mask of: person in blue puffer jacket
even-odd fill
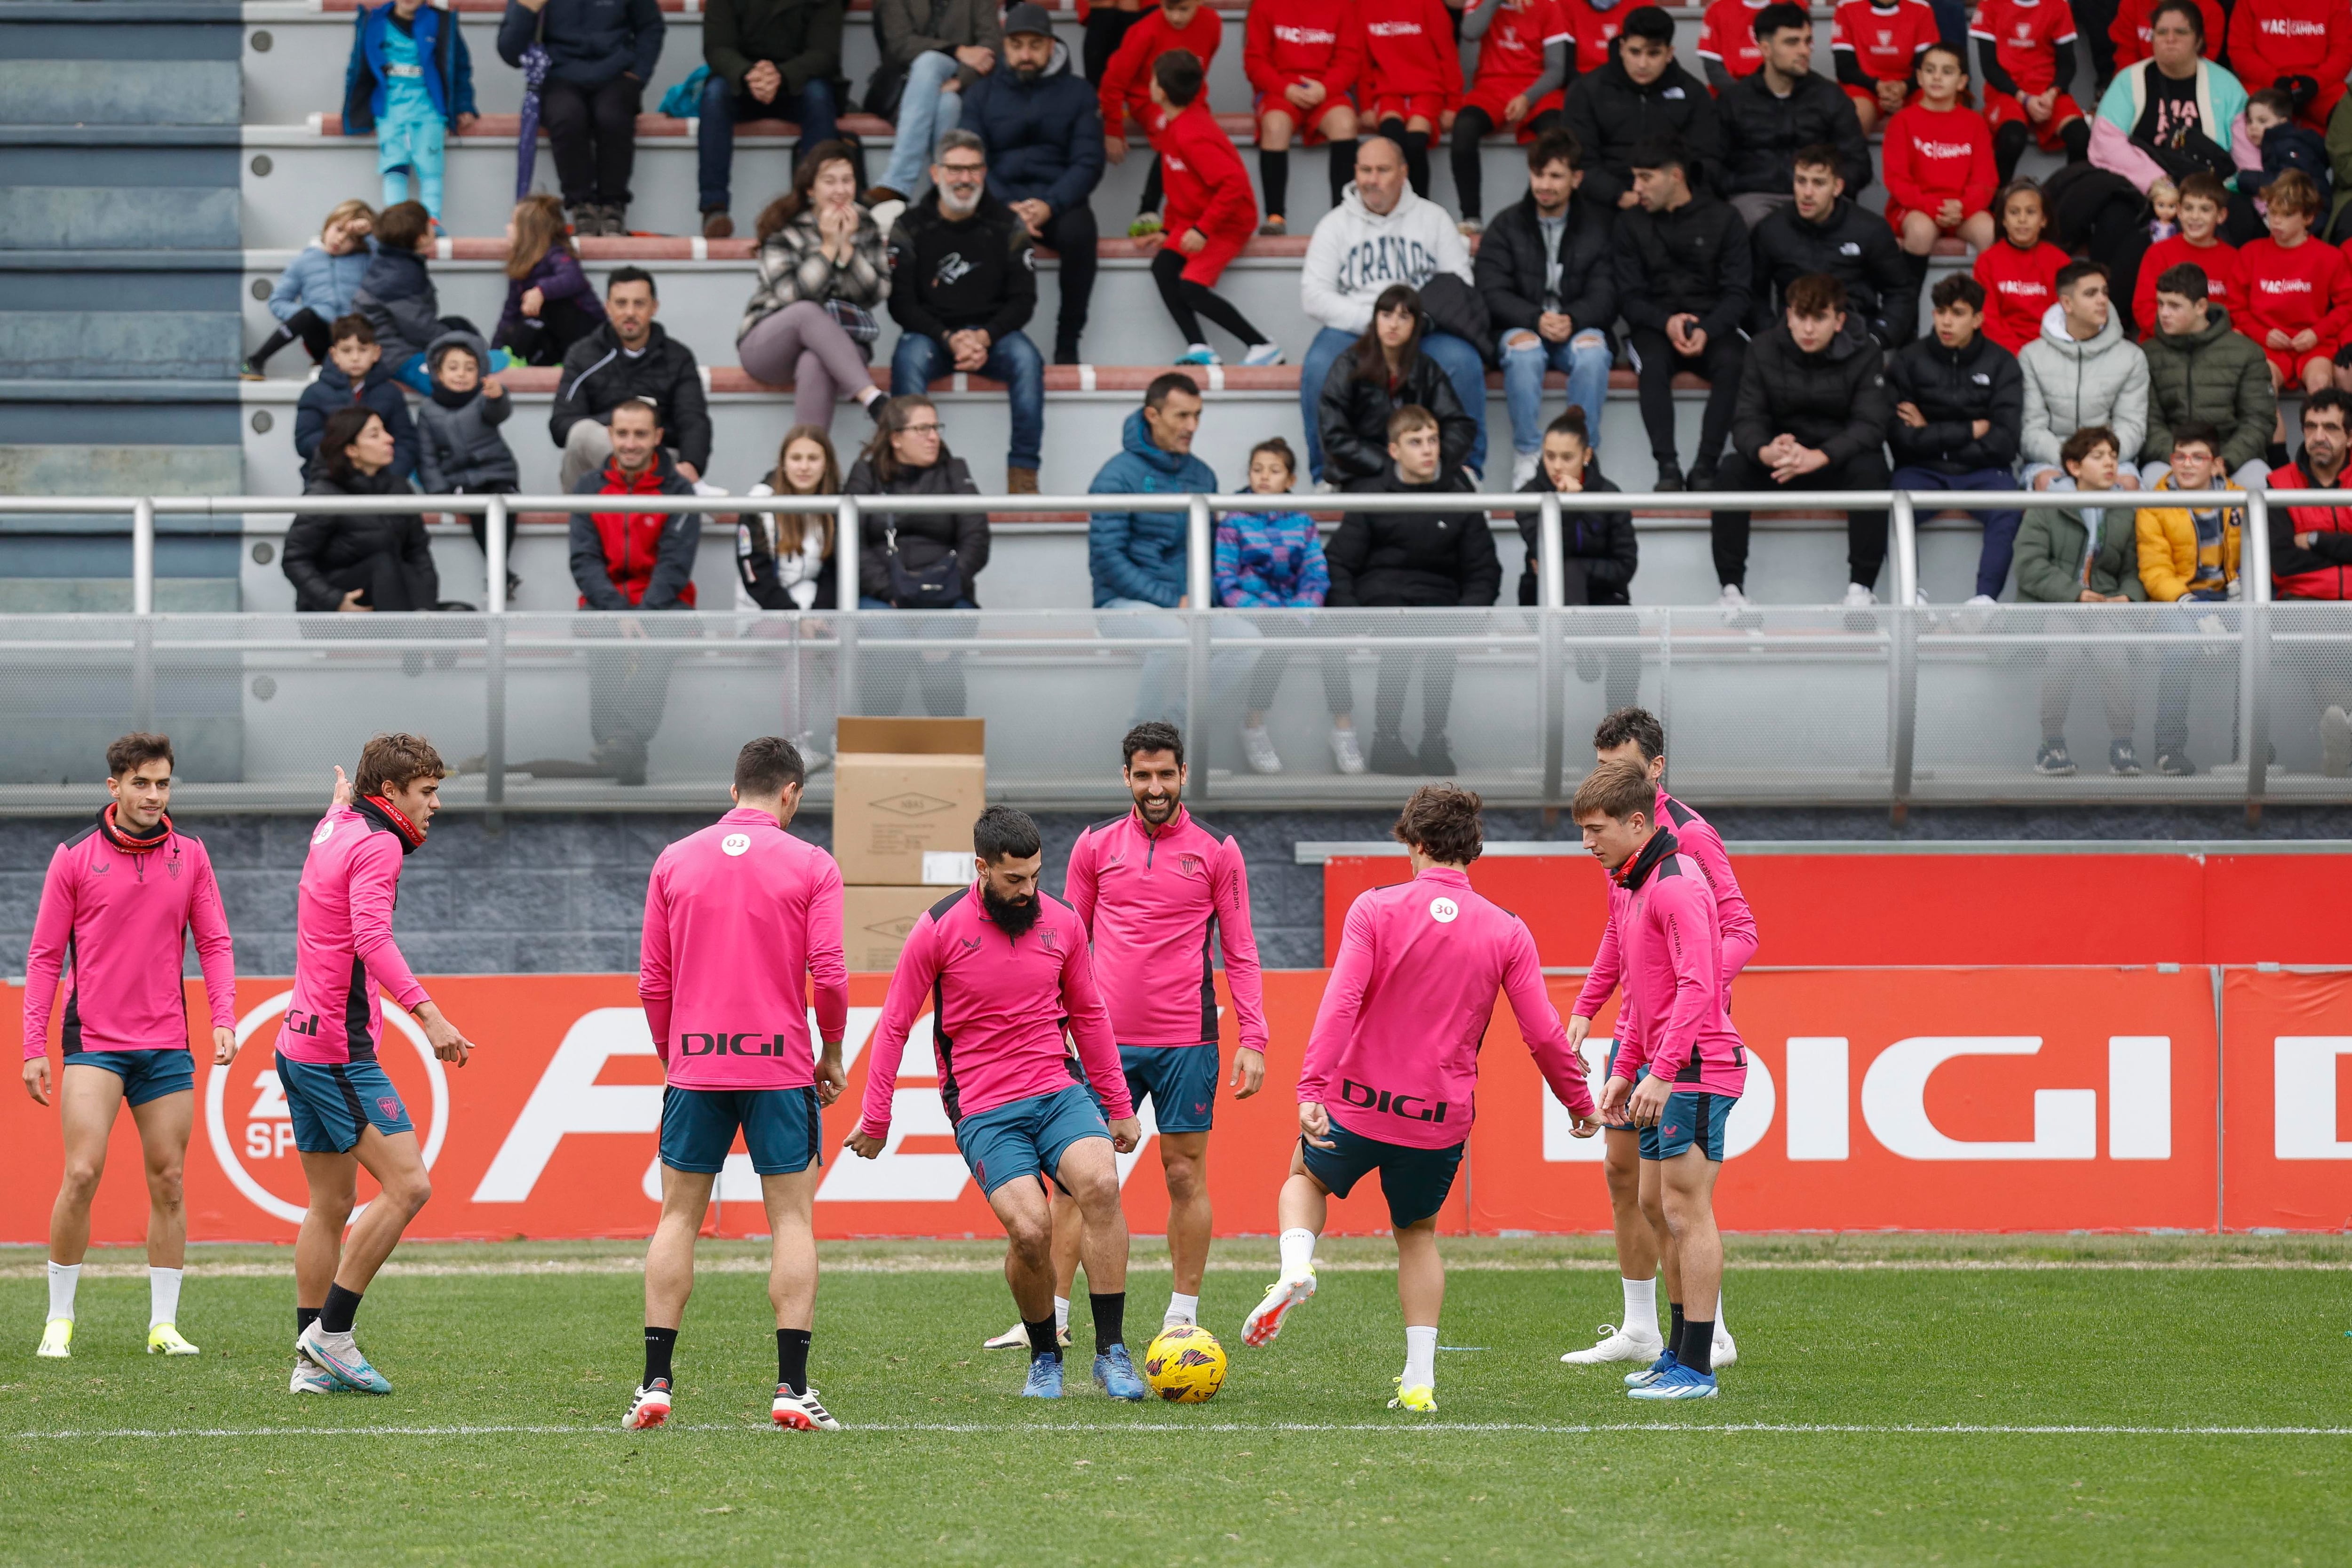
[[[1089,527],[1089,563],[1097,609],[1139,611],[1194,608],[1187,596],[1187,510],[1179,509],[1096,513]],[[1147,387],[1143,407],[1129,416],[1123,427],[1123,451],[1104,465],[1087,489],[1093,494],[1207,494],[1218,489],[1214,471],[1191,452],[1204,405],[1197,384],[1182,371],[1160,375]],[[1169,650],[1155,649],[1145,656],[1134,721],[1181,719],[1181,698],[1170,679],[1176,661]],[[1122,616],[1105,627],[1113,636],[1181,637],[1181,624],[1167,616]],[[1229,685],[1255,660],[1252,654],[1229,652],[1212,659],[1217,685]],[[1247,621],[1218,626],[1217,637],[1257,636]]]
[[[441,215],[445,135],[451,125],[462,132],[478,120],[469,54],[446,0],[389,0],[358,9],[342,108],[344,135],[377,134],[384,205],[410,200],[413,174],[418,198],[437,223]]]
[[[326,362],[331,348],[331,324],[351,311],[353,298],[373,257],[373,210],[363,201],[350,199],[338,204],[328,216],[319,237],[286,266],[267,298],[268,309],[280,325],[239,367],[243,380],[264,380],[266,361],[293,342],[301,340],[314,365]]]

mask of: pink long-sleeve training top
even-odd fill
[[[1622,964],[1624,994],[1612,1076],[1632,1079],[1640,1067],[1684,1089],[1736,1097],[1744,1091],[1746,1060],[1742,1040],[1728,1020],[1722,939],[1717,908],[1697,859],[1678,850],[1675,835],[1662,826],[1612,879],[1609,931],[1604,939]]]
[[[1658,791],[1655,821],[1673,831],[1681,852],[1697,862],[1715,900],[1722,936],[1723,980],[1727,994],[1728,985],[1751,960],[1759,944],[1753,913],[1739,886],[1720,835],[1703,816],[1663,790]],[[1605,925],[1602,940],[1571,1013],[1589,1018],[1595,1016],[1620,983],[1621,966],[1612,927]],[[1616,1036],[1621,1042],[1627,1037],[1628,1026],[1621,1016]]]
[[[295,981],[276,1047],[291,1060],[331,1065],[373,1058],[383,1028],[380,989],[412,1012],[428,994],[410,970],[393,936],[392,923],[404,858],[422,839],[394,826],[390,810],[370,798],[331,809],[315,828],[298,889]]]
[[[774,816],[763,810],[740,808],[663,850],[650,875],[643,922],[639,994],[669,1084],[698,1089],[799,1089],[814,1083],[814,1059],[808,1027],[807,980],[813,979],[819,1034],[838,1041],[845,1030],[848,994],[843,943],[843,886],[837,865],[828,853],[784,832]]]
[[[49,1024],[62,979],[66,1052],[184,1048],[190,1043],[182,972],[186,936],[193,930],[213,1027],[235,1026],[234,949],[215,879],[203,843],[163,822],[161,841],[143,848],[113,828],[108,807],[94,825],[58,846],[48,867],[27,954],[23,1017],[25,1058],[45,1055]]]
[[[872,1138],[887,1136],[897,1074],[909,1030],[927,1000],[934,1005],[934,1044],[941,1098],[951,1122],[1021,1100],[1055,1092],[1075,1082],[1061,1028],[1067,1022],[1085,1073],[1114,1122],[1134,1115],[1108,1014],[1097,987],[1084,924],[1067,905],[1039,892],[1040,911],[1031,930],[1013,937],[988,917],[977,883],[941,900],[916,922],[896,967],[871,1049],[860,1130]]]
[[[1590,1116],[1594,1103],[1559,1015],[1546,994],[1534,940],[1519,919],[1473,890],[1465,871],[1433,866],[1409,882],[1367,890],[1352,903],[1301,1066],[1298,1101],[1323,1103],[1335,1121],[1365,1137],[1412,1147],[1444,1148],[1466,1140],[1474,1118],[1478,1055],[1500,989],[1546,1081],[1566,1107]]]
[[[1092,934],[1097,980],[1118,1044],[1141,1047],[1214,1046],[1219,1031],[1209,926],[1214,921],[1237,1018],[1239,1046],[1263,1052],[1267,1043],[1259,960],[1252,931],[1245,864],[1235,840],[1215,837],[1181,806],[1171,822],[1154,829],[1134,812],[1083,830],[1071,853],[1065,886],[1068,901]]]

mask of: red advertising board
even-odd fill
[[[1736,1015],[1755,1062],[1717,1200],[1730,1228],[2352,1228],[2352,1120],[2337,1113],[2352,1047],[2352,976],[2227,971],[2225,1024],[2217,1041],[2211,969],[2197,966],[1754,971],[1736,986]],[[422,1237],[644,1236],[653,1225],[659,1072],[628,975],[457,977],[431,982],[436,999],[481,1047],[465,1068],[436,1068],[393,1017],[383,1057],[409,1105],[431,1161],[436,1195],[409,1234]],[[825,1237],[995,1235],[998,1227],[956,1156],[936,1094],[924,1026],[910,1042],[887,1152],[871,1163],[839,1153],[864,1088],[864,1054],[887,981],[854,977],[850,1093],[824,1117],[828,1151],[816,1215]],[[269,1057],[286,983],[240,982],[244,1054],[226,1069],[201,1060],[186,1187],[195,1239],[290,1239],[301,1209],[299,1168]],[[1507,1008],[1498,1008],[1485,1047],[1478,1118],[1446,1229],[1598,1232],[1609,1222],[1593,1142],[1572,1141],[1520,1045]],[[1209,1171],[1221,1233],[1268,1233],[1294,1142],[1297,1069],[1324,977],[1307,970],[1266,974],[1270,1080],[1260,1097],[1221,1104]],[[61,1161],[55,1113],[17,1094],[0,1101],[0,1241],[43,1240]],[[98,1240],[131,1243],[144,1234],[145,1200],[135,1134],[127,1117],[118,1126],[95,1217]],[[1148,1234],[1166,1222],[1154,1140],[1125,1162],[1129,1224]],[[731,1235],[765,1228],[749,1165],[720,1178],[715,1228]],[[1382,1229],[1385,1205],[1370,1183],[1334,1208],[1334,1231]],[[23,992],[0,989],[0,1029],[12,1023]],[[2229,1166],[2222,1172],[2218,1104],[2227,1104]],[[1576,983],[1559,979],[1553,995],[1565,1007]]]

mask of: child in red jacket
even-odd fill
[[[2029,137],[2045,152],[2065,151],[2069,163],[2086,160],[2091,129],[2079,104],[2065,91],[2074,71],[2075,23],[2063,0],[1981,0],[1970,28],[1977,42],[1982,77],[1987,84],[1986,112],[1993,130],[1998,178],[2010,182]]]
[[[1938,22],[1925,0],[1842,0],[1832,14],[1832,54],[1836,77],[1853,103],[1864,132],[1868,134],[1900,110],[1912,95],[1913,75],[1921,51],[1940,38]]]
[[[1883,179],[1891,195],[1885,216],[1907,253],[1923,258],[1930,254],[1938,237],[1952,234],[1980,253],[1996,243],[1996,226],[1988,207],[1997,186],[1990,127],[1965,98],[1968,78],[1961,50],[1938,41],[1926,47],[1917,66],[1918,98],[1889,120],[1883,147]]]
[[[1224,268],[1250,240],[1257,224],[1258,209],[1246,168],[1202,97],[1205,68],[1190,51],[1179,49],[1161,56],[1155,63],[1149,93],[1161,121],[1158,138],[1166,185],[1165,231],[1150,268],[1163,301],[1189,345],[1177,363],[1212,365],[1223,363],[1205,343],[1199,318],[1204,315],[1244,342],[1247,366],[1278,364],[1284,354],[1234,307],[1213,291]]]
[[[2001,239],[1979,251],[1972,273],[1985,288],[1988,300],[1983,329],[1986,335],[2015,355],[2039,334],[2042,316],[2056,300],[2056,275],[2071,259],[2064,251],[2041,238],[2048,222],[2042,192],[2031,181],[2019,181],[2002,189],[1995,203],[2002,231]]]
[[[2241,0],[2231,18],[2228,36],[2231,68],[2249,93],[2276,86],[2288,91],[2294,102],[2296,121],[2324,134],[2334,108],[2346,93],[2347,73],[2352,73],[2352,9],[2342,0]]]
[[[1712,0],[1704,10],[1696,50],[1707,82],[1718,96],[1737,81],[1755,73],[1762,66],[1762,47],[1753,36],[1754,22],[1762,9],[1775,0]],[[1605,62],[1605,51],[1602,62],[1580,67],[1588,71]],[[1583,37],[1579,34],[1580,58]]]
[[[1560,118],[1573,42],[1559,0],[1479,0],[1464,16],[1463,36],[1480,45],[1475,76],[1452,128],[1452,159],[1462,231],[1470,236],[1482,230],[1483,197],[1481,141],[1498,128],[1514,130],[1522,146]]]
[[[1463,78],[1452,17],[1442,0],[1360,0],[1367,42],[1363,98],[1369,121],[1403,150],[1412,189],[1425,198],[1429,193],[1429,147],[1451,126],[1463,100]]]
[[[1148,12],[1129,27],[1105,71],[1098,88],[1107,155],[1110,163],[1123,163],[1128,152],[1126,128],[1130,120],[1141,125],[1156,151],[1159,113],[1150,96],[1152,67],[1161,56],[1179,47],[1189,51],[1206,67],[1213,58],[1222,39],[1222,20],[1202,0],[1165,0],[1158,10]],[[1156,161],[1147,178],[1133,234],[1158,231],[1158,221],[1145,216],[1158,212],[1163,198],[1163,174]]]
[[[1302,134],[1307,145],[1327,141],[1331,205],[1338,206],[1352,176],[1359,126],[1350,90],[1356,87],[1363,63],[1364,37],[1354,0],[1255,0],[1247,16],[1244,68],[1255,94],[1259,174],[1265,195],[1265,221],[1260,232],[1273,236],[1286,233],[1289,150],[1294,134]]]
[[[2220,226],[2230,206],[2230,192],[2216,175],[2202,170],[2181,180],[2179,199],[2179,234],[2153,243],[2143,257],[2132,303],[2132,321],[2143,339],[2156,329],[2156,279],[2175,265],[2194,264],[2208,276],[2208,300],[2229,312],[2233,326],[2244,329],[2246,300],[2239,251],[2221,237]]]
[[[2296,386],[2310,394],[2334,384],[2332,361],[2352,322],[2352,271],[2342,250],[2311,236],[2310,230],[2322,208],[2315,185],[2299,170],[2286,170],[2266,190],[2268,237],[2248,243],[2238,254],[2246,298],[2242,331],[2263,348],[2272,366],[2273,386]]]
[[[1622,33],[1625,18],[1636,6],[1621,3],[1597,8],[1587,0],[1562,0],[1562,6],[1574,43],[1574,59],[1577,75],[1597,70],[1610,60],[1612,44]],[[1757,63],[1760,67],[1760,52]]]

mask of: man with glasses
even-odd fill
[[[888,249],[892,277],[889,309],[903,331],[891,364],[893,395],[921,394],[933,378],[954,373],[983,374],[1009,384],[1011,427],[1006,488],[1010,493],[1037,493],[1043,427],[1044,374],[1041,354],[1022,331],[1037,305],[1031,232],[1017,214],[986,192],[987,163],[981,138],[960,129],[941,136],[930,195],[908,207],[890,232]]]

